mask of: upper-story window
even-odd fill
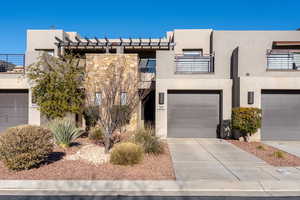
[[[183,49],[183,53],[180,55],[176,55],[175,57],[176,69],[176,73],[180,74],[189,73],[209,73],[214,71],[213,66],[213,56],[208,54],[209,55],[204,55],[202,49]]]
[[[121,92],[120,97],[120,104],[122,105],[126,105],[127,103],[127,93],[125,92]]]
[[[269,50],[267,54],[267,69],[274,70],[300,70],[300,52],[294,52],[290,50]]]
[[[102,93],[100,92],[95,92],[95,105],[100,106],[101,106],[102,102]]]

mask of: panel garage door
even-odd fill
[[[168,91],[168,137],[195,138],[216,138],[216,129],[219,122],[219,110],[220,96],[217,91],[208,92],[210,91],[203,92],[189,91]]]
[[[0,90],[0,133],[4,130],[9,127],[28,123],[28,91],[26,90]]]
[[[261,132],[263,140],[300,140],[300,91],[263,91],[262,94],[262,128]]]

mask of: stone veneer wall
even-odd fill
[[[97,81],[102,79],[100,78],[104,76],[103,69],[104,69],[108,67],[112,64],[119,62],[120,59],[124,59],[126,62],[126,69],[130,70],[130,73],[137,75],[138,75],[138,55],[136,54],[86,54],[86,65],[85,67],[86,73],[84,86],[86,91],[86,95],[88,95],[89,100],[94,101],[95,96],[94,92],[99,90],[100,92],[101,88],[97,88]],[[139,120],[138,112],[139,108],[133,114],[131,120],[129,124],[126,128],[126,130],[133,130],[137,128]]]

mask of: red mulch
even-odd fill
[[[260,142],[246,142],[235,140],[226,140],[230,143],[233,144],[243,150],[253,154],[259,158],[274,166],[287,166],[285,167],[292,166],[300,166],[300,158],[294,155],[290,154],[286,152],[270,146],[262,143]],[[283,152],[283,158],[279,158],[275,156],[274,155],[275,152],[280,152],[278,151]],[[263,145],[264,149],[259,149],[258,147]]]
[[[19,171],[10,171],[0,161],[0,179],[8,179],[12,180],[15,179],[20,180],[24,179],[31,180],[174,180],[175,176],[172,164],[170,153],[167,144],[165,147],[165,153],[157,156],[148,154],[145,154],[144,160],[139,164],[132,166],[121,166],[109,164],[109,163],[101,165],[95,165],[82,161],[74,160],[66,160],[62,158],[66,155],[75,153],[82,145],[91,142],[86,138],[79,138],[73,146],[66,150],[56,147],[49,159],[48,163],[43,165],[38,168],[34,168],[29,170]]]

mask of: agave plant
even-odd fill
[[[55,119],[49,124],[49,128],[52,132],[56,143],[57,144],[62,147],[65,148],[69,147],[72,142],[73,141],[77,138],[81,136],[84,132],[84,130],[80,128],[77,128],[73,122],[71,120],[67,119]]]

